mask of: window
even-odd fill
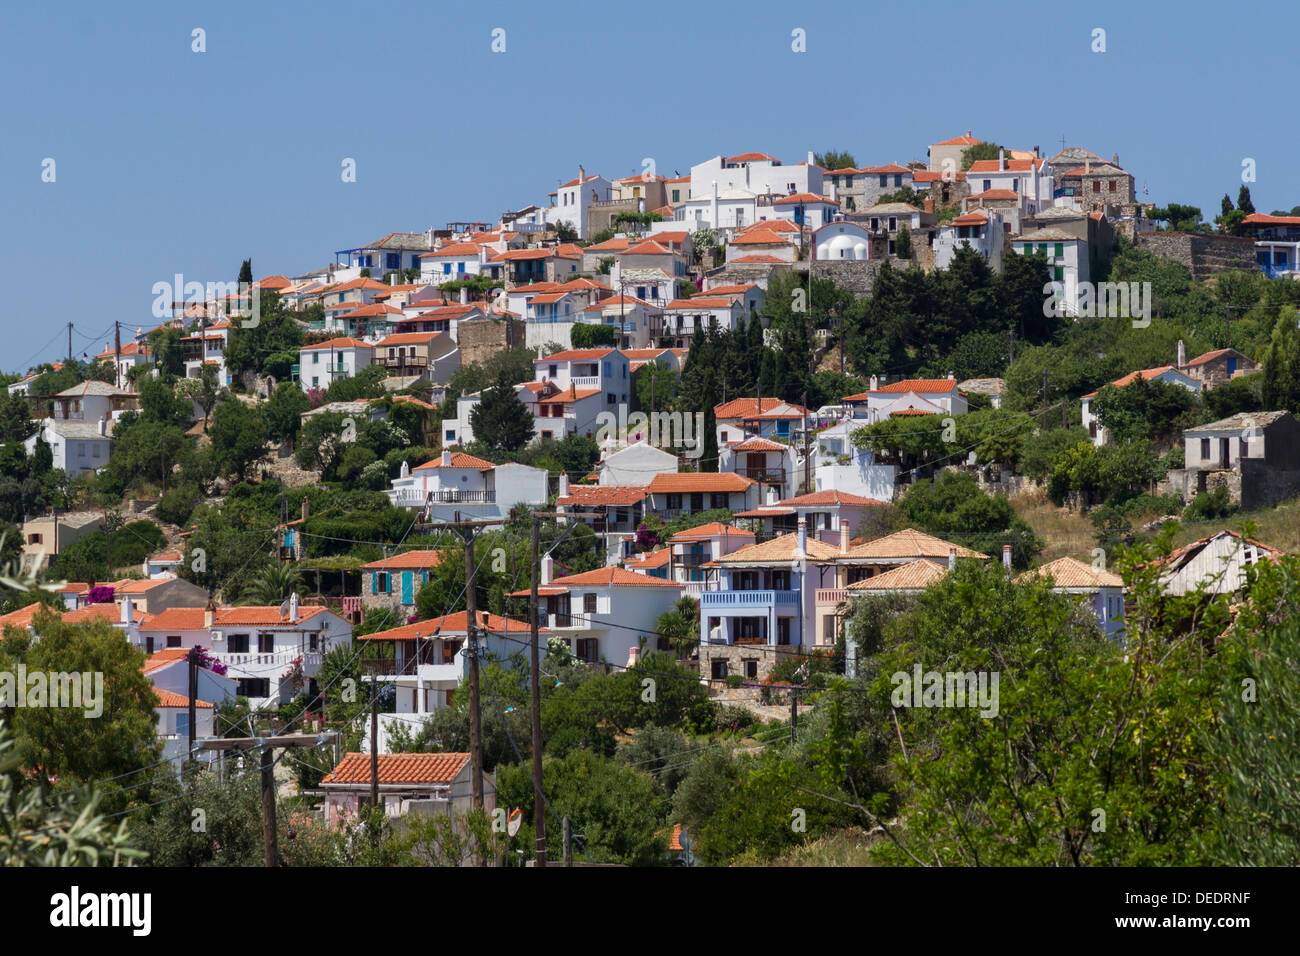
[[[175,722],[175,731],[178,736],[188,737],[189,731],[189,713],[185,710],[177,711]]]
[[[1054,255],[1057,257],[1063,257],[1063,243],[1055,243]]]
[[[599,660],[599,642],[597,638],[581,638],[576,641],[576,656],[580,659],[587,662],[595,662]]]
[[[386,572],[380,572],[377,576],[377,585],[378,593],[391,594],[391,575]]]
[[[1249,457],[1249,438],[1245,435],[1240,436],[1240,444],[1239,457],[1244,458]]]
[[[748,679],[757,679],[757,671],[758,663],[757,659],[743,659],[744,676]]]
[[[99,442],[95,442],[91,444],[92,453],[92,457],[97,459],[101,457],[101,446]]]
[[[1054,269],[1054,277],[1056,281],[1063,281],[1064,275],[1064,269],[1060,266],[1055,266]]]
[[[585,614],[590,615],[596,614],[597,610],[597,595],[594,593],[585,593],[583,597],[584,602],[583,609]]]
[[[319,640],[319,632],[311,632],[308,637],[308,650],[313,652],[318,650]]]
[[[152,655],[155,651],[155,639],[151,635],[145,638],[146,646],[146,651],[147,655]]]
[[[1203,461],[1209,461],[1211,453],[1209,438],[1202,438],[1200,442],[1200,459]]]
[[[711,660],[711,679],[715,681],[722,681],[726,679],[728,670],[728,661],[724,658],[715,658]]]
[[[614,405],[618,402],[615,393],[607,393],[607,405]]]
[[[244,678],[237,681],[237,695],[252,698],[264,698],[270,696],[270,678]]]
[[[182,645],[182,640],[180,635],[168,635],[166,639],[166,648],[180,648]]]
[[[672,192],[672,202],[676,203],[680,201],[680,190],[674,189]]]
[[[557,364],[550,364],[548,367],[548,375],[547,377],[552,379],[557,376]]]
[[[720,510],[727,508],[727,499],[728,497],[726,493],[711,493],[710,506],[712,510]]]
[[[680,493],[667,494],[667,508],[670,510],[680,510],[682,505],[682,497]]]
[[[274,634],[270,632],[260,632],[258,635],[258,652],[264,654],[274,653]]]
[[[451,262],[443,263],[443,274],[448,276],[451,272],[451,264]]]
[[[888,174],[879,174],[879,185],[883,188],[887,188],[888,184]]]
[[[834,643],[836,640],[836,631],[837,617],[833,614],[826,616],[823,620],[823,643]]]
[[[400,269],[400,253],[387,253],[385,257],[385,268],[390,269]]]
[[[228,649],[230,653],[247,653],[249,649],[249,634],[233,634],[228,637]]]
[[[991,180],[986,178],[983,182],[983,191],[989,191],[992,187]]]
[[[690,499],[691,503],[691,512],[697,512],[703,510],[703,493],[697,493],[691,493]]]
[[[1094,181],[1093,186],[1094,184],[1094,192],[1101,192],[1101,185],[1100,181]]]
[[[1117,192],[1117,184],[1115,180],[1111,180],[1108,187],[1110,192]]]

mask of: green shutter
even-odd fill
[[[1063,257],[1063,243],[1055,243],[1055,256],[1059,257]]]

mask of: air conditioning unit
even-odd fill
[[[224,642],[224,633],[218,630],[214,630],[210,632],[211,634],[211,639],[214,644]]]

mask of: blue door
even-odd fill
[[[413,604],[413,577],[412,572],[408,571],[402,572],[401,589],[401,602],[404,606]]]

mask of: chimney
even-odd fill
[[[925,212],[933,214],[935,213],[935,199],[931,197],[925,199],[923,204]]]
[[[999,150],[998,168],[1001,172],[1006,170],[1005,150],[1001,148]]]
[[[310,507],[308,496],[304,496],[301,501],[301,518],[304,522],[309,517]]]
[[[548,553],[541,558],[540,565],[540,575],[539,586],[545,586],[550,584],[553,579],[553,559]]]
[[[1177,343],[1177,350],[1176,367],[1179,369],[1183,368],[1186,364],[1185,345],[1183,340],[1179,339]]]
[[[121,601],[121,607],[120,622],[124,624],[129,624],[133,623],[133,611],[132,604],[129,597],[124,595]]]
[[[842,520],[840,524],[840,540],[839,544],[840,554],[847,554],[849,547],[850,535],[849,530],[849,526],[847,521]]]
[[[1113,155],[1113,163],[1117,168],[1119,165],[1118,155],[1116,151]]]
[[[1033,151],[1035,159],[1040,158],[1040,148],[1037,144],[1033,147]]]
[[[215,613],[216,608],[215,603],[210,597],[204,611],[204,628],[209,629],[214,625]]]
[[[798,520],[798,543],[796,557],[801,558],[807,556],[807,526],[806,519],[802,515]]]
[[[876,391],[878,388],[878,378],[875,374],[870,377],[870,391]]]
[[[569,496],[569,479],[567,473],[561,471],[558,482],[557,498],[564,498]]]
[[[1013,564],[1012,563],[1011,546],[1008,544],[1004,544],[1002,548],[1002,562],[1004,567],[1009,575]]]
[[[289,601],[289,623],[297,623],[299,616],[299,600],[297,592],[295,590],[291,595]]]
[[[1090,173],[1090,155],[1085,158],[1085,174]]]
[[[778,503],[779,499],[778,493],[776,487],[769,487],[767,491],[767,499],[765,503],[768,505],[774,505]]]
[[[469,300],[468,297],[468,288],[463,286],[459,289],[459,301],[461,305],[467,305]]]
[[[444,467],[450,467],[452,462],[452,457],[450,449],[445,449],[442,451],[441,464]]]
[[[973,135],[971,130],[967,128],[966,133],[966,137],[969,138]]]
[[[815,155],[814,151],[807,151],[807,164],[811,166],[815,165]]]
[[[584,168],[580,163],[578,174],[578,184],[581,185],[585,178],[585,172]]]
[[[98,432],[100,436],[106,436],[107,422],[107,416],[101,416],[98,422]]]
[[[948,570],[955,570],[957,561],[957,554],[956,547],[950,547],[948,558]]]

